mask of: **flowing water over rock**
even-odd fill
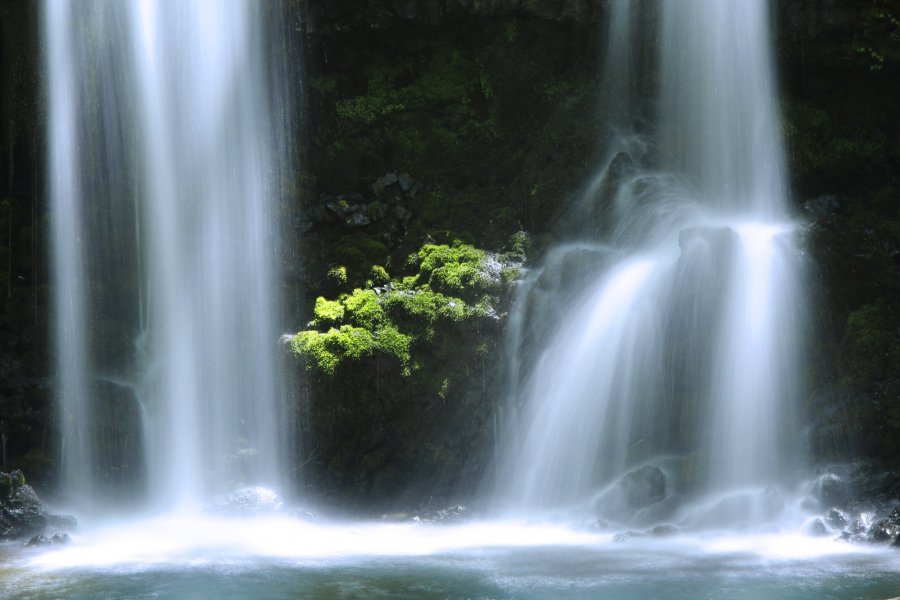
[[[592,241],[560,248],[524,282],[517,309],[526,316],[511,319],[515,374],[509,401],[517,414],[500,468],[497,502],[512,509],[622,522],[677,522],[696,526],[731,527],[770,522],[780,516],[803,464],[802,441],[792,414],[802,386],[798,361],[802,354],[803,268],[794,225],[787,217],[787,187],[775,106],[766,3],[696,0],[658,3],[617,3],[613,8],[606,65],[608,85],[606,103],[610,134],[607,157],[580,205],[574,208],[577,236]],[[635,87],[620,83],[641,81],[651,59],[641,49],[658,37],[658,101],[648,107]],[[703,519],[694,518],[690,508],[699,504]]]
[[[788,217],[780,143],[775,125],[765,3],[724,0],[613,3],[606,72],[611,137],[602,167],[575,213],[581,240],[554,249],[523,283],[510,323],[513,426],[497,485],[501,503],[528,514],[528,520],[457,520],[451,510],[445,522],[334,522],[300,513],[274,491],[282,477],[283,435],[276,383],[275,229],[270,201],[279,143],[271,133],[278,102],[266,82],[262,19],[252,1],[106,1],[45,3],[49,96],[57,330],[65,488],[83,506],[100,506],[108,492],[134,488],[161,516],[86,519],[65,547],[25,548],[0,545],[0,597],[588,597],[883,598],[896,594],[897,555],[878,547],[836,543],[800,533],[804,513],[788,492],[804,461],[791,408],[797,396],[803,269]],[[682,529],[739,528],[784,520],[797,514],[789,533],[689,533]],[[655,39],[662,75],[659,104],[641,103]],[[819,529],[838,533],[857,516],[831,511]],[[829,479],[816,484],[825,503]],[[563,524],[532,519],[549,513]],[[895,531],[893,516],[878,526]]]
[[[47,2],[44,8],[50,111],[50,184],[53,207],[53,246],[64,490],[77,502],[94,506],[108,493],[129,490],[159,506],[191,505],[237,484],[280,484],[283,440],[279,412],[276,277],[278,234],[274,217],[278,165],[274,159],[277,110],[267,84],[264,12],[251,0],[219,3],[202,1],[98,2]]]

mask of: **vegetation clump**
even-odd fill
[[[502,292],[516,271],[516,267],[485,251],[457,241],[452,244],[426,244],[407,261],[417,272],[397,280],[392,280],[384,267],[372,266],[372,287],[355,289],[332,300],[320,296],[316,300],[308,330],[299,332],[292,340],[292,350],[305,359],[307,368],[331,377],[341,364],[379,356],[395,361],[405,377],[422,366],[418,355],[426,350],[420,342],[433,339],[437,330],[467,323],[477,331],[485,325],[480,320],[498,318],[498,306]]]

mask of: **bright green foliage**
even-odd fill
[[[384,302],[386,309],[399,318],[412,318],[430,324],[439,319],[445,319],[453,321],[462,321],[471,311],[464,301],[458,298],[448,297],[428,289],[422,290],[403,290],[386,295]]]
[[[358,326],[374,330],[385,322],[385,316],[377,295],[375,291],[370,289],[367,290],[355,289],[352,294],[341,297],[341,302],[346,309],[348,320]]]
[[[347,268],[344,266],[336,266],[329,269],[327,274],[328,278],[334,283],[340,285],[347,283]]]
[[[341,302],[328,300],[323,297],[317,297],[314,309],[315,323],[323,325],[335,325],[343,319],[345,310]]]
[[[420,270],[419,283],[428,283],[436,291],[459,294],[469,290],[479,291],[490,285],[491,281],[483,266],[487,256],[485,252],[456,241],[453,246],[427,244],[418,251]]]
[[[379,285],[383,285],[387,284],[390,280],[390,276],[384,267],[379,265],[374,265],[370,271],[370,275],[372,280],[374,284]]]
[[[492,319],[496,314],[497,294],[506,279],[503,275],[505,267],[493,256],[472,246],[456,242],[452,246],[428,244],[412,255],[407,267],[419,271],[392,282],[385,268],[377,265],[370,268],[372,278],[388,289],[357,288],[333,301],[322,297],[317,298],[314,310],[315,319],[308,324],[315,329],[301,332],[293,338],[293,351],[306,358],[308,367],[330,376],[345,361],[382,355],[396,360],[405,378],[422,362],[416,357],[425,352],[432,352],[435,339],[459,334],[458,327],[478,336],[485,319]],[[440,352],[455,352],[451,344]]]
[[[400,362],[402,369],[402,375],[407,377],[410,373],[410,348],[413,338],[409,335],[401,333],[396,327],[389,325],[377,330],[375,338],[376,344],[376,348],[381,352],[396,359]]]
[[[314,367],[327,374],[333,374],[338,364],[346,358],[357,359],[372,352],[375,342],[373,335],[368,330],[347,325],[343,325],[338,329],[330,329],[324,333],[313,331],[304,331],[297,334],[292,341],[292,348],[295,353],[302,354]]]

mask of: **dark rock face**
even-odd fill
[[[814,494],[824,505],[839,506],[844,504],[849,499],[849,491],[846,483],[842,477],[834,473],[829,473],[819,478],[815,485]]]
[[[43,531],[47,524],[47,514],[41,502],[32,488],[25,483],[25,478],[21,471],[15,471],[11,473],[0,473],[0,539],[16,539],[26,537]]]
[[[594,0],[557,0],[550,2],[543,0],[483,0],[476,2],[465,0],[318,0],[308,1],[308,27],[315,32],[338,32],[363,28],[382,29],[405,24],[437,25],[445,20],[466,17],[495,17],[525,15],[556,21],[569,20],[583,22],[597,21],[606,12],[608,3]]]
[[[867,539],[871,542],[880,543],[888,543],[894,546],[900,546],[900,505],[885,518],[877,521],[869,530]]]

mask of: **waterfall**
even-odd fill
[[[802,387],[798,370],[803,321],[802,260],[788,213],[788,191],[776,107],[766,3],[735,0],[680,0],[676,2],[615,2],[611,8],[604,76],[604,114],[608,127],[607,151],[579,206],[573,207],[576,241],[554,250],[521,284],[511,322],[510,427],[498,464],[497,501],[516,511],[585,515],[605,521],[642,524],[676,520],[693,524],[756,523],[777,518],[803,461],[802,442],[793,412]],[[639,88],[654,70],[645,51],[654,42],[659,80],[645,87],[657,91],[654,103],[642,103]]]
[[[253,0],[145,0],[132,2],[47,0],[43,8],[47,56],[54,282],[56,297],[57,382],[62,440],[63,487],[73,500],[91,504],[110,492],[129,493],[160,507],[198,504],[210,494],[241,485],[280,485],[284,442],[280,411],[277,283],[279,238],[275,202],[280,170],[274,151],[285,132],[283,118],[268,91],[265,13]]]

